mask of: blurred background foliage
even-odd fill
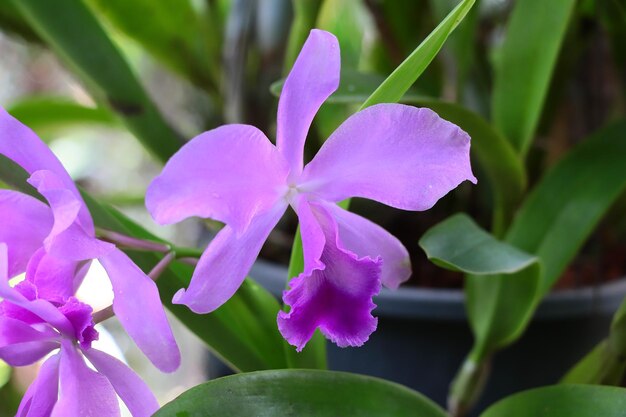
[[[171,154],[196,134],[224,123],[252,123],[273,138],[278,90],[311,27],[332,31],[339,39],[342,56],[342,85],[318,113],[306,149],[309,159],[338,124],[352,114],[458,4],[455,0],[61,0],[0,0],[0,104],[47,141],[74,177],[92,196],[112,205],[158,235],[182,245],[194,245],[209,238],[199,221],[188,220],[178,227],[156,228],[143,209],[143,194],[148,183]],[[399,101],[431,107],[472,134],[477,186],[463,185],[426,214],[400,213],[363,201],[355,201],[352,209],[375,220],[400,237],[412,254],[415,285],[434,287],[462,287],[463,275],[434,268],[419,249],[418,240],[430,226],[462,210],[499,238],[504,238],[527,194],[580,143],[595,132],[599,142],[606,136],[616,143],[624,139],[621,128],[597,134],[623,118],[626,110],[626,3],[622,0],[562,0],[555,2],[528,0],[478,0],[437,56]],[[626,205],[620,181],[615,181],[614,191],[572,246],[572,254],[559,259],[558,272],[545,287],[594,284],[601,276],[612,278],[622,276],[626,266]],[[288,264],[296,219],[288,216],[271,236],[262,254],[273,261]],[[10,409],[16,405],[7,399],[18,385],[7,384],[9,371],[0,366],[0,407]],[[535,255],[541,249],[510,232],[508,242]],[[201,366],[191,364],[185,377],[193,381],[181,383],[178,392],[202,379]],[[506,332],[506,341],[496,340],[488,351],[512,341],[523,328],[522,318]],[[522,315],[528,318],[538,300],[532,296]],[[586,242],[582,254],[567,268],[574,254]],[[200,362],[202,348],[198,342],[195,357]],[[607,212],[598,229],[599,215]],[[207,223],[209,231],[219,226]],[[163,400],[175,394],[163,393]]]

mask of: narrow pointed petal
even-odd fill
[[[381,259],[359,258],[354,254],[342,248],[337,235],[337,225],[329,214],[320,207],[313,207],[326,236],[326,244],[321,259],[325,266],[324,270],[315,270],[309,275],[302,274],[290,282],[290,289],[284,293],[283,300],[290,308],[289,312],[280,311],[277,322],[280,332],[287,341],[301,351],[317,328],[329,339],[341,347],[362,345],[376,328],[377,320],[370,313],[376,307],[371,298],[380,291]]]
[[[66,340],[61,347],[59,373],[59,384],[60,392],[59,399],[52,411],[51,417],[85,416],[96,417],[117,417],[121,415],[116,394],[111,384],[105,376],[89,369],[75,346],[70,341]]]
[[[180,364],[180,353],[164,311],[156,284],[121,250],[117,249],[99,260],[106,271],[111,281],[114,294],[113,307],[115,314],[126,331],[146,356],[161,370],[165,372],[171,372],[177,369]]]
[[[378,104],[352,115],[331,135],[311,162],[306,166],[300,183],[303,188],[322,199],[336,202],[352,197],[362,197],[378,201],[393,207],[409,210],[427,210],[438,200],[465,180],[476,181],[471,171],[469,155],[470,137],[457,126],[441,118],[433,110],[397,104]]]
[[[46,198],[50,205],[54,218],[54,223],[51,231],[44,241],[46,249],[52,256],[76,261],[97,258],[113,250],[115,246],[107,242],[103,242],[95,238],[93,226],[85,228],[81,223],[79,215],[84,206],[82,199],[78,199],[71,190],[67,189],[61,178],[55,173],[50,171],[41,170],[33,173],[28,181]]]
[[[13,288],[9,286],[7,274],[8,272],[7,249],[5,243],[0,243],[0,297],[9,302],[27,310],[39,317],[50,324],[65,335],[71,337],[74,333],[73,327],[67,319],[54,305],[47,301],[40,299],[30,300]]]
[[[30,258],[43,244],[45,238],[51,230],[53,223],[53,217],[50,208],[42,202],[28,195],[9,190],[0,190],[0,218],[4,220],[0,221],[0,242],[7,243],[9,254],[8,276],[13,277],[24,272]]]
[[[321,206],[333,216],[338,225],[339,239],[343,247],[361,257],[369,257],[373,259],[382,258],[381,283],[387,287],[395,289],[403,282],[409,279],[411,275],[411,265],[408,251],[397,238],[378,225],[358,215],[343,209],[333,203],[318,202]]]
[[[304,275],[310,275],[314,269],[323,269],[324,265],[320,260],[326,243],[324,233],[317,219],[313,213],[309,204],[305,196],[299,196],[296,202],[296,210],[298,217],[303,248],[304,266]]]
[[[184,304],[198,314],[208,313],[216,309],[226,302],[237,290],[245,278],[261,249],[271,230],[275,227],[286,208],[286,203],[280,203],[266,212],[259,215],[253,219],[246,231],[239,235],[228,225],[223,228],[210,243],[200,259],[192,277],[191,282],[187,290],[181,289],[175,295],[173,300],[174,304]]]
[[[150,417],[158,410],[159,405],[155,397],[143,380],[133,371],[126,365],[117,359],[105,353],[95,349],[84,350],[85,355],[98,371],[107,378],[121,399],[127,406],[133,417]]]
[[[30,386],[24,396],[20,404],[16,417],[49,417],[58,397],[59,363],[60,354],[55,354],[46,360],[42,365],[36,378]]]
[[[249,125],[225,125],[197,136],[179,150],[168,162],[161,173],[149,186],[146,195],[146,207],[158,224],[171,224],[192,216],[215,219],[227,224],[239,233],[243,231],[255,215],[274,205],[286,188],[287,166],[281,155],[261,131]]]
[[[70,190],[78,200],[82,202],[82,198],[71,178],[58,159],[41,139],[29,128],[10,115],[0,106],[0,154],[12,160],[19,165],[27,172],[31,174],[39,170],[47,170],[53,172],[62,182],[66,189]],[[93,222],[89,213],[84,203],[79,214],[81,225],[87,229],[93,229]]]
[[[285,82],[279,99],[277,125],[277,146],[281,153],[288,162],[293,176],[297,176],[302,172],[304,143],[314,117],[322,104],[339,87],[340,73],[340,54],[338,40],[331,33],[320,30],[312,30],[292,68]]]
[[[0,358],[12,366],[22,366],[29,365],[37,361],[54,349],[59,347],[58,334],[52,331],[39,331],[35,329],[28,324],[16,319],[8,317],[0,316]]]

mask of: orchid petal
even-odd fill
[[[333,203],[318,202],[322,207],[330,213],[338,224],[338,234],[343,247],[361,257],[369,257],[375,260],[378,256],[382,259],[381,282],[387,287],[395,289],[403,282],[409,279],[411,275],[411,265],[408,251],[397,238],[378,225],[358,215],[343,209]]]
[[[287,166],[281,155],[261,131],[249,125],[225,125],[197,136],[179,150],[168,162],[160,175],[150,185],[146,194],[146,206],[157,223],[164,224],[174,223],[191,216],[214,219],[226,223],[239,234],[245,229],[256,214],[265,210],[274,205],[286,188]]]
[[[26,269],[26,280],[32,283],[37,289],[38,297],[53,302],[61,304],[68,298],[74,295],[82,277],[78,276],[78,271],[84,266],[79,262],[57,258],[47,253],[45,248],[39,248],[31,258]]]
[[[306,200],[306,197],[301,195],[296,201],[296,205],[295,209],[297,213],[301,232],[301,236],[303,248],[304,262],[304,269],[303,273],[309,276],[314,269],[324,269],[324,264],[319,260],[322,254],[326,243],[324,233],[317,219],[313,213],[309,204]]]
[[[10,115],[0,106],[0,155],[3,155],[12,160],[19,165],[26,171],[31,174],[39,170],[47,170],[53,172],[60,180],[63,184],[83,205],[80,210],[79,217],[81,225],[87,230],[93,230],[93,222],[79,192],[71,178],[58,159],[41,139],[29,128]]]
[[[8,276],[13,277],[24,272],[29,260],[38,248],[42,246],[44,240],[52,228],[53,218],[49,207],[40,201],[28,195],[9,190],[0,190],[0,218],[4,219],[0,225],[0,241],[8,244],[9,258]]]
[[[286,201],[276,205],[266,212],[259,215],[252,220],[246,231],[239,235],[227,224],[211,242],[199,260],[187,290],[181,289],[174,295],[173,302],[177,304],[185,304],[193,311],[199,314],[208,313],[218,308],[234,294],[245,278],[261,249],[270,232],[278,222],[286,208]]]
[[[60,391],[59,399],[52,411],[51,417],[83,416],[98,417],[113,417],[120,416],[120,410],[116,394],[111,384],[106,377],[88,368],[76,347],[68,340],[64,340],[62,345],[59,370],[59,383]]]
[[[352,197],[362,197],[372,199],[393,207],[410,210],[427,210],[438,200],[465,180],[476,181],[471,171],[469,155],[470,137],[457,126],[441,118],[433,110],[397,104],[378,104],[352,115],[331,135],[311,162],[305,167],[300,186],[321,199],[336,202]]]
[[[161,370],[165,372],[171,372],[177,369],[180,364],[180,353],[165,314],[156,284],[121,250],[117,249],[99,260],[109,276],[114,291],[113,309],[117,317],[126,331],[145,355]]]
[[[16,417],[49,417],[58,397],[59,362],[60,354],[55,354],[46,360],[42,365],[36,378],[26,392],[21,402],[17,412]]]
[[[32,364],[42,358],[51,351],[59,347],[59,343],[57,339],[60,335],[53,331],[39,331],[35,329],[28,324],[13,318],[0,316],[0,358],[12,366],[23,366]]]
[[[73,326],[68,320],[54,305],[47,301],[42,299],[29,300],[16,290],[9,286],[7,274],[8,270],[7,253],[7,248],[4,243],[0,243],[0,298],[12,303],[29,311],[50,324],[63,334],[67,336],[73,336],[74,332]]]
[[[279,100],[277,122],[277,147],[289,164],[292,176],[297,176],[302,172],[304,143],[311,124],[315,115],[323,103],[339,86],[340,74],[340,54],[338,40],[331,33],[319,30],[312,30],[292,68],[284,84]]]
[[[142,379],[126,365],[117,359],[105,353],[95,349],[84,350],[85,355],[98,371],[107,378],[121,399],[127,406],[133,417],[150,417],[159,409],[159,405],[155,397]]]
[[[322,207],[311,204],[326,235],[326,243],[321,259],[325,266],[324,270],[315,270],[309,275],[302,274],[290,281],[290,289],[283,294],[284,303],[291,307],[289,313],[280,310],[277,321],[280,332],[287,341],[301,351],[317,328],[329,339],[341,347],[362,345],[376,328],[378,320],[370,314],[375,306],[371,298],[380,291],[381,259],[359,258],[354,254],[342,248],[338,238],[338,226],[329,214]]]
[[[54,216],[54,223],[49,235],[44,242],[47,251],[53,256],[70,260],[83,260],[97,258],[106,254],[116,248],[113,244],[96,239],[93,228],[84,228],[77,217],[84,206],[82,199],[77,198],[71,190],[67,189],[61,178],[51,171],[40,170],[33,173],[28,181],[48,200]]]

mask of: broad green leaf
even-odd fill
[[[114,126],[119,122],[114,115],[107,109],[99,107],[87,107],[69,99],[62,97],[36,97],[34,98],[28,98],[12,104],[6,110],[21,122],[37,132],[41,136],[48,136],[66,128],[81,125],[91,125],[96,124],[108,126]]]
[[[284,63],[283,75],[287,75],[294,63],[309,34],[310,30],[314,28],[319,10],[321,5],[321,0],[292,0],[293,9],[294,15],[288,40]]]
[[[156,413],[155,417],[245,416],[266,417],[332,417],[345,416],[374,417],[443,417],[447,415],[441,408],[422,395],[403,386],[380,379],[359,375],[340,372],[305,370],[282,370],[257,372],[231,376],[207,382],[191,389],[166,405]]]
[[[511,274],[522,270],[538,262],[538,257],[526,253],[506,243],[500,241],[477,225],[472,219],[463,213],[460,213],[452,216],[431,228],[422,236],[419,243],[429,259],[438,265],[451,270],[477,275]]]
[[[11,372],[11,367],[5,362],[1,360],[0,361],[0,388],[1,388],[10,380]]]
[[[316,27],[323,30],[330,32],[336,36],[339,43],[341,54],[341,68],[357,68],[360,60],[363,40],[363,26],[360,21],[364,12],[361,0],[324,0],[318,14],[317,19]]]
[[[275,298],[251,279],[246,279],[235,295],[226,303],[213,313],[202,315],[195,314],[185,306],[172,304],[171,300],[175,292],[189,284],[193,269],[190,265],[176,262],[166,269],[157,282],[163,304],[187,327],[206,343],[211,350],[234,369],[245,372],[267,369],[283,368],[287,366],[283,348],[285,342],[279,333],[276,324],[276,317],[280,308]],[[145,230],[112,207],[101,204],[83,191],[83,196],[97,227],[152,241],[163,241]],[[0,178],[22,192],[33,193],[33,188],[26,183],[27,175],[21,168],[0,155]],[[128,255],[145,271],[149,270],[161,259],[155,253],[128,251]]]
[[[0,27],[3,32],[16,34],[17,35],[28,41],[36,43],[41,43],[42,41],[32,28],[27,23],[13,4],[11,0],[0,0]]]
[[[479,417],[624,417],[626,408],[626,389],[614,387],[584,385],[560,385],[551,386],[525,391],[506,398],[498,402],[482,413]]]
[[[88,0],[87,3],[104,16],[117,28],[140,44],[147,50],[175,71],[184,76],[199,87],[217,89],[216,82],[219,72],[216,66],[220,61],[218,38],[215,33],[210,33],[201,16],[195,11],[190,0],[164,1],[138,0],[129,1],[121,0]]]
[[[112,109],[143,144],[149,150],[162,161],[166,161],[183,143],[159,113],[123,57],[113,44],[94,15],[80,0],[12,0],[25,19],[59,56],[75,70],[95,98]]]
[[[492,101],[492,115],[495,124],[511,142],[516,150],[522,155],[526,154],[533,138],[541,113],[558,56],[576,1],[572,0],[547,1],[543,0],[525,0],[516,2],[507,27],[505,38],[495,70],[495,77]]]
[[[361,108],[365,108],[375,104],[387,102],[396,102],[400,100],[405,93],[418,78],[432,61],[439,51],[448,37],[457,26],[463,19],[473,5],[475,0],[462,0],[430,34],[392,73],[374,92],[363,104]]]

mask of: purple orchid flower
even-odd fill
[[[157,400],[139,376],[118,359],[91,347],[91,343],[99,338],[92,319],[92,308],[71,296],[62,303],[52,302],[40,297],[37,286],[28,277],[13,288],[8,285],[9,264],[7,257],[7,246],[0,242],[0,297],[4,299],[0,304],[0,358],[12,366],[22,366],[34,363],[56,349],[61,349],[45,360],[37,377],[25,394],[15,417],[54,417],[77,416],[109,417],[120,416],[120,410],[116,394],[124,401],[134,417],[150,417],[159,407]],[[97,372],[87,367],[84,357],[90,362]]]
[[[408,252],[398,240],[380,227],[365,219],[340,208],[335,203],[351,197],[365,197],[404,210],[425,210],[465,180],[476,181],[471,171],[469,157],[470,137],[457,126],[442,119],[432,110],[397,104],[381,104],[370,107],[351,116],[330,136],[310,163],[303,167],[303,149],[308,130],[319,107],[337,88],[339,83],[340,59],[337,39],[328,32],[313,29],[286,80],[279,101],[277,127],[277,146],[272,145],[263,133],[251,126],[235,124],[222,126],[195,137],[170,159],[163,171],[148,188],[145,205],[159,224],[175,223],[189,216],[210,217],[226,224],[202,255],[187,290],[181,289],[174,297],[174,303],[184,304],[197,313],[207,313],[216,309],[233,295],[244,279],[269,234],[289,205],[296,211],[300,223],[304,255],[304,272],[290,282],[290,289],[284,293],[284,302],[291,307],[289,312],[279,312],[278,327],[287,341],[301,350],[317,328],[340,347],[362,345],[376,328],[377,320],[371,314],[373,307],[372,296],[378,293],[382,284],[395,289],[411,274]]]
[[[67,302],[81,284],[91,260],[97,259],[106,270],[112,285],[114,294],[113,309],[121,324],[145,355],[162,371],[171,372],[178,368],[180,361],[180,354],[161,303],[156,285],[128,256],[114,245],[96,238],[93,220],[86,205],[74,183],[59,161],[45,144],[29,129],[0,108],[0,154],[12,160],[31,175],[28,181],[47,200],[47,204],[25,194],[10,190],[0,190],[0,217],[4,219],[0,225],[0,241],[8,245],[8,275],[9,279],[25,271],[38,290],[39,297],[60,304]]]

